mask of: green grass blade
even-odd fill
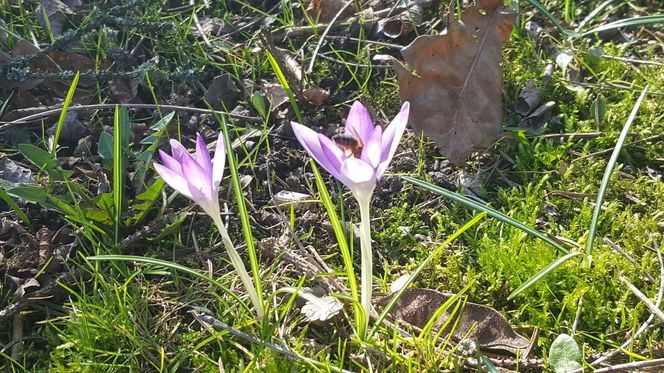
[[[68,109],[70,105],[79,80],[80,73],[77,72],[70,87],[65,99],[63,105],[59,118],[54,136],[51,152],[55,158],[57,149],[57,148],[61,132],[68,113]]]
[[[168,268],[192,275],[192,276],[210,283],[232,298],[249,313],[251,312],[247,305],[233,292],[218,281],[211,277],[205,274],[188,267],[175,263],[158,259],[146,257],[127,255],[100,255],[96,256],[85,257],[88,261],[131,261],[149,264]]]
[[[642,26],[652,24],[659,24],[664,23],[664,14],[656,14],[654,15],[645,16],[639,17],[635,17],[619,20],[602,25],[582,33],[581,36],[583,36],[594,33],[618,28],[629,27]]]
[[[571,252],[558,259],[547,266],[525,282],[521,286],[515,290],[509,295],[507,299],[510,300],[516,296],[530,287],[542,278],[562,264],[568,260],[578,255],[582,255],[582,252]]]
[[[422,187],[430,191],[441,195],[456,202],[460,203],[469,208],[479,211],[485,212],[490,216],[502,222],[513,226],[523,231],[548,243],[564,253],[568,253],[569,250],[551,238],[528,226],[492,208],[477,202],[471,199],[427,182],[407,176],[402,176],[403,179],[418,186]]]
[[[238,209],[240,219],[245,240],[251,268],[253,280],[259,303],[265,306],[262,288],[260,269],[253,237],[250,220],[237,170],[237,162],[235,158],[235,153],[233,150],[227,123],[224,117],[218,117],[224,137],[229,170],[231,175],[231,181]]]
[[[634,106],[624,126],[612,153],[605,170],[596,200],[595,207],[589,229],[589,234],[585,250],[587,258],[586,266],[590,267],[592,263],[592,255],[593,243],[595,236],[599,217],[607,188],[617,160],[632,123],[634,120],[649,87],[647,85],[641,93]]]
[[[610,5],[614,2],[616,1],[614,0],[607,0],[605,1],[599,5],[592,11],[580,22],[575,30],[577,32],[581,32],[582,29]]]
[[[418,266],[410,275],[408,279],[402,287],[394,295],[380,314],[377,321],[372,328],[367,339],[370,340],[382,322],[387,316],[392,307],[394,306],[403,293],[419,274],[434,258],[438,257],[446,247],[467,230],[476,224],[481,220],[486,217],[486,213],[482,212],[469,221],[451,235]],[[468,287],[466,287],[462,291],[466,291]]]
[[[11,209],[15,211],[20,220],[28,227],[32,230],[32,226],[28,217],[20,208],[16,203],[7,193],[4,189],[0,188],[0,199],[4,200],[8,204]]]
[[[114,215],[114,241],[117,247],[120,241],[120,230],[122,223],[123,201],[124,177],[126,164],[123,149],[127,149],[130,122],[127,109],[116,105],[115,109],[114,124],[113,147],[113,189]]]
[[[303,124],[303,118],[300,111],[296,100],[292,90],[286,78],[274,57],[270,52],[266,50],[266,54],[269,62],[279,82],[284,89],[294,110],[296,116],[299,122]]]
[[[541,14],[551,21],[554,25],[560,32],[569,36],[576,37],[578,36],[578,33],[564,28],[562,26],[558,21],[539,1],[535,0],[527,0],[530,4],[534,6]]]
[[[352,254],[347,242],[344,230],[338,216],[337,212],[326,185],[314,161],[311,159],[310,164],[315,177],[315,181],[321,201],[325,208],[338,244],[344,265],[353,302],[354,316],[355,325],[359,327],[364,325],[364,316],[363,311],[359,302],[359,294],[356,277],[354,271]]]

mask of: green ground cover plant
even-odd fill
[[[0,359],[6,371],[161,371],[552,371],[664,370],[663,315],[664,149],[664,14],[650,1],[510,1],[500,10],[515,20],[500,48],[501,75],[496,138],[459,161],[414,127],[396,130],[424,99],[403,100],[404,83],[391,66],[405,58],[399,52],[421,35],[443,35],[451,20],[461,21],[472,2],[406,1],[379,3],[333,1],[296,2],[280,1],[161,2],[148,0],[88,1],[0,1]],[[498,2],[478,1],[484,15]]]

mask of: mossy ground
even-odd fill
[[[595,201],[610,154],[641,90],[648,84],[650,93],[640,108],[628,139],[611,178],[597,229],[592,268],[584,266],[580,257],[567,262],[516,298],[508,300],[509,293],[562,254],[551,246],[495,219],[486,219],[456,241],[414,283],[421,287],[456,293],[470,283],[467,300],[496,308],[514,325],[541,329],[534,356],[544,357],[557,334],[574,332],[586,356],[619,346],[649,315],[647,309],[618,279],[621,274],[652,299],[659,286],[659,266],[652,242],[663,243],[664,185],[661,181],[664,146],[662,138],[640,141],[664,133],[664,70],[661,45],[661,25],[625,30],[628,37],[647,40],[641,44],[604,41],[592,36],[567,41],[538,13],[522,2],[524,12],[503,52],[505,135],[485,156],[465,165],[462,172],[480,179],[473,192],[496,209],[526,224],[575,243],[582,251],[588,237]],[[290,371],[295,366],[303,370],[350,369],[432,370],[454,367],[454,362],[423,353],[433,341],[411,343],[382,334],[374,350],[367,352],[349,340],[349,325],[342,319],[328,325],[307,325],[296,310],[285,307],[278,296],[272,326],[261,328],[233,300],[206,283],[157,267],[89,262],[84,257],[110,252],[105,243],[88,239],[68,265],[76,280],[64,290],[64,302],[45,303],[25,314],[23,351],[15,361],[3,350],[6,367],[15,371]],[[193,35],[194,13],[201,19],[215,16],[235,22],[242,17],[252,19],[275,4],[220,2],[205,8],[166,11],[160,3],[147,1],[131,16],[137,22],[173,22],[172,32],[152,34],[104,27],[82,40],[83,52],[100,62],[115,48],[131,51],[139,42],[161,60],[160,70],[194,68],[212,76],[228,72],[236,83],[276,81],[251,28],[243,29],[235,40],[215,39],[211,49]],[[375,273],[384,292],[397,277],[411,271],[447,237],[466,223],[475,213],[459,205],[403,182],[398,193],[378,192],[373,211],[374,244],[378,257]],[[312,122],[338,122],[346,109],[340,104],[358,98],[377,113],[395,114],[400,104],[394,75],[390,69],[357,67],[319,58],[308,81],[317,86],[334,85],[332,104],[322,110],[303,105],[303,114]],[[162,240],[146,241],[136,254],[160,257],[212,273],[233,292],[243,292],[222,256],[209,249],[219,241],[206,217],[189,217]],[[386,185],[407,174],[438,183],[436,166],[446,163],[429,141],[411,133],[403,141],[401,150],[406,166],[393,168]],[[523,87],[531,80],[538,86],[543,102],[554,101],[553,116],[533,131],[520,128],[522,118],[512,110]],[[314,246],[341,273],[336,244],[331,233],[303,221],[305,211],[285,211],[305,244]],[[159,104],[198,105],[208,83],[197,80],[161,82],[154,91]],[[290,360],[270,349],[201,324],[191,310],[212,314],[227,324],[316,361],[320,367],[301,360]],[[34,4],[17,6],[2,2],[4,26],[25,38],[32,34],[42,43],[50,39],[31,12]],[[268,191],[259,164],[268,148],[264,141],[253,154],[241,154],[242,173],[251,177],[246,198],[260,206]],[[357,64],[371,64],[370,54],[397,51],[367,42],[360,32],[360,41],[352,45],[331,43],[340,52],[334,58]],[[557,68],[546,78],[547,65],[555,65],[555,50],[569,49],[575,55],[570,67],[584,71],[584,85],[575,84]],[[646,357],[661,356],[662,327],[651,330],[634,344],[634,352]],[[276,261],[265,267],[265,289],[292,286],[298,281]],[[304,165],[303,155],[294,141],[288,149],[269,149],[285,159],[276,160],[300,169]],[[591,1],[568,12],[552,12],[560,20],[577,21],[601,2]],[[290,5],[272,21],[277,33],[294,26]],[[545,29],[535,40],[523,30],[527,21],[536,21]],[[254,220],[256,240],[279,235]],[[101,82],[87,92],[104,102],[110,90]],[[602,241],[606,236],[639,263],[637,267]],[[342,212],[345,220],[358,221],[357,205],[348,202]],[[299,172],[301,189],[315,191],[311,174]],[[447,167],[441,177],[455,185],[460,169]],[[278,46],[296,52],[304,41],[287,39]],[[99,131],[110,122],[103,116],[91,118],[90,125]],[[597,56],[591,49],[601,47],[605,56],[629,57],[649,64]],[[1,342],[10,343],[9,321],[2,320]],[[238,221],[231,220],[231,230],[238,243],[243,238]],[[171,223],[177,210],[170,207],[161,218]],[[188,118],[181,117],[174,135],[186,129]],[[601,101],[607,110],[599,116],[591,107]],[[559,1],[544,2],[546,9],[563,9]],[[615,20],[616,14],[593,21],[597,25]],[[248,94],[239,101],[245,108],[253,108]],[[580,135],[562,139],[545,135],[557,133]],[[649,5],[623,2],[620,9]],[[172,206],[186,207],[186,201],[178,199]],[[270,182],[291,183],[269,175]],[[4,307],[10,294],[1,292]],[[656,279],[652,283],[645,280],[647,272]],[[267,141],[274,147],[277,140],[269,136]],[[234,201],[230,191],[223,199]],[[15,152],[7,142],[7,153]],[[141,118],[150,125],[156,120]]]

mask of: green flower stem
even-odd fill
[[[371,312],[372,288],[372,255],[370,223],[370,203],[372,192],[367,195],[356,196],[359,205],[361,218],[360,227],[361,259],[361,305],[364,312],[363,325],[359,326],[358,334],[360,339],[364,340]]]
[[[213,216],[213,220],[221,235],[223,243],[227,251],[230,260],[237,272],[256,310],[259,322],[262,322],[264,318],[264,310],[257,294],[251,277],[247,271],[243,262],[239,254],[235,248],[222,221],[221,216],[217,214],[216,216]]]

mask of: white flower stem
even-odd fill
[[[370,203],[372,192],[367,195],[356,195],[360,211],[361,218],[360,227],[361,259],[361,305],[364,312],[364,324],[358,329],[360,339],[364,339],[368,325],[371,311],[372,289],[372,244],[370,226]]]
[[[255,307],[259,322],[262,322],[264,317],[264,310],[257,294],[251,277],[247,271],[243,261],[234,246],[222,221],[221,216],[217,214],[213,219],[221,235],[223,243],[227,251],[229,258],[240,278],[249,296],[252,303]]]

